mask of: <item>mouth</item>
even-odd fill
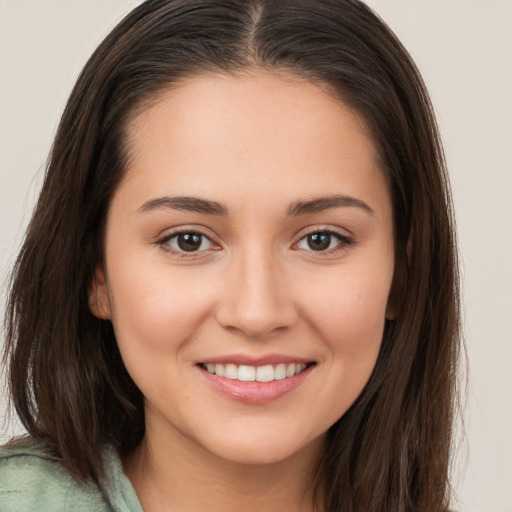
[[[261,366],[239,365],[231,363],[226,364],[206,363],[200,363],[200,366],[210,374],[232,380],[244,382],[259,382],[263,383],[288,379],[300,374],[315,363],[295,363],[281,363],[273,365],[270,364]]]
[[[254,365],[215,361],[199,363],[196,365],[208,386],[213,390],[230,399],[248,404],[265,404],[283,397],[300,386],[308,378],[317,362],[293,361],[288,359],[285,363],[276,361],[272,365],[267,361],[257,361],[260,363]]]

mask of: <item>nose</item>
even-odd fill
[[[239,257],[232,260],[225,281],[224,296],[217,309],[217,320],[220,325],[229,330],[242,334],[248,338],[255,339],[268,337],[277,332],[291,327],[298,320],[298,313],[294,303],[291,285],[288,281],[286,273],[275,256],[271,254],[263,254],[264,250],[247,251]]]

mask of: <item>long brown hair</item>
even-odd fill
[[[131,116],[179,80],[216,70],[231,73],[251,68],[285,70],[323,86],[361,114],[380,153],[382,171],[388,176],[393,199],[396,242],[396,274],[392,292],[398,305],[396,319],[387,322],[378,361],[367,386],[352,407],[328,432],[328,447],[318,471],[317,484],[326,512],[446,511],[449,503],[448,475],[459,343],[458,279],[451,203],[441,143],[426,88],[411,58],[388,27],[360,0],[148,0],[130,13],[99,46],[83,70],[69,99],[56,136],[40,197],[13,272],[6,321],[6,350],[12,399],[20,419],[31,436],[44,442],[48,450],[79,479],[96,479],[102,474],[101,453],[104,444],[114,445],[123,457],[134,449],[144,436],[143,397],[125,370],[110,323],[93,317],[88,306],[88,291],[96,265],[101,261],[104,226],[110,199],[126,168],[125,128]]]

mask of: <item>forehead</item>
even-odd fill
[[[211,195],[217,185],[235,187],[239,184],[255,192],[268,190],[274,186],[284,187],[283,193],[291,196],[307,192],[313,196],[327,193],[330,185],[335,187],[340,178],[344,179],[347,193],[373,188],[382,195],[387,189],[386,180],[379,167],[377,150],[360,115],[323,88],[295,75],[257,72],[241,75],[213,74],[186,79],[164,92],[146,109],[136,115],[128,125],[129,162],[126,179],[135,181],[150,194],[150,182],[158,178],[170,187],[187,188],[186,192],[198,195]]]

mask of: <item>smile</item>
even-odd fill
[[[204,363],[201,365],[208,373],[232,380],[236,380],[244,382],[267,382],[283,380],[300,374],[307,368],[307,364],[303,363],[282,363],[274,365],[254,366],[245,365]]]
[[[300,359],[295,361],[287,356],[266,356],[258,360],[250,357],[244,357],[239,355],[196,364],[205,383],[213,390],[233,400],[250,404],[267,404],[287,395],[301,385],[317,365],[317,362],[308,362]]]

